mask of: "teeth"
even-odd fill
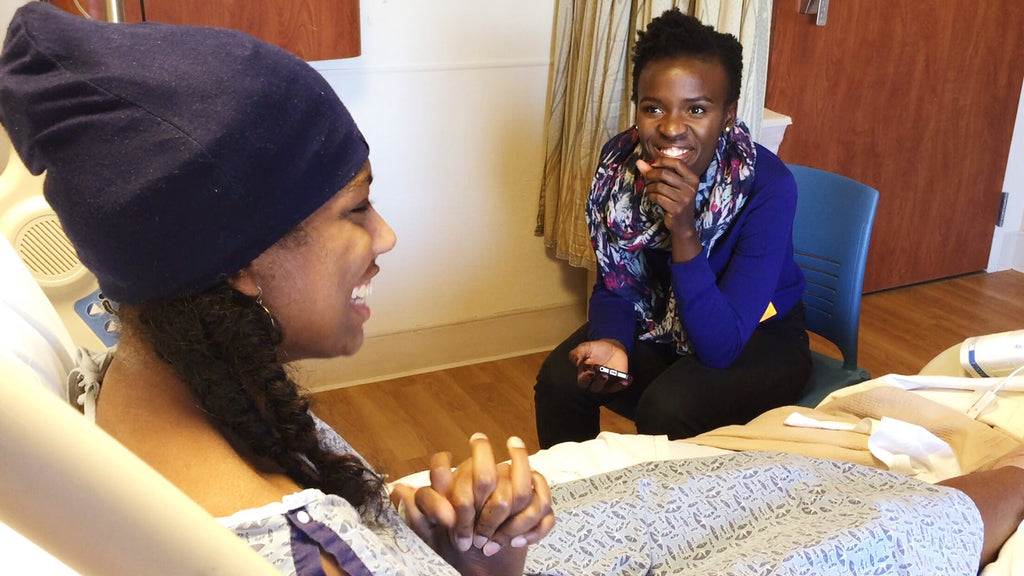
[[[370,284],[364,284],[353,288],[351,295],[351,301],[356,304],[365,304],[367,298],[372,292],[372,288]]]
[[[685,154],[686,150],[682,148],[676,147],[672,147],[666,148],[660,150],[661,154],[665,156],[677,158]]]

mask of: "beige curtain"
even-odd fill
[[[739,105],[739,117],[747,123],[756,139],[760,132],[766,76],[772,0],[557,0],[556,8],[546,124],[546,157],[540,195],[536,234],[544,236],[546,245],[554,248],[556,257],[578,267],[594,268],[594,257],[584,216],[585,204],[600,148],[609,138],[632,124],[634,112],[630,98],[632,88],[629,61],[637,30],[644,28],[651,19],[674,6],[723,32],[734,34],[744,47],[744,78]]]

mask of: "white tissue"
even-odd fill
[[[922,427],[896,419],[884,417],[880,420],[865,418],[856,424],[841,422],[820,420],[794,412],[784,421],[785,425],[798,427],[857,432],[869,435],[868,444],[869,451],[892,471],[932,483],[962,474],[962,472],[951,447],[944,441]]]
[[[872,454],[887,465],[891,471],[908,475],[932,483],[956,476],[961,475],[962,471],[950,446],[944,441],[922,427],[895,419],[883,417],[879,425],[875,427],[868,440],[868,447]]]

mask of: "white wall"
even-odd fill
[[[0,36],[5,36],[6,34],[7,27],[16,9],[27,2],[26,0],[0,0],[0,27],[2,27],[2,32]]]
[[[315,63],[350,109],[370,144],[374,179],[371,197],[399,235],[396,250],[380,259],[383,270],[374,288],[369,334],[387,333],[474,319],[526,308],[568,303],[578,297],[563,289],[560,266],[546,256],[542,240],[533,235],[543,156],[543,123],[553,10],[553,1],[509,2],[502,0],[470,0],[421,3],[362,0],[362,57]]]
[[[1003,186],[1003,191],[1008,193],[1008,200],[1005,212],[1003,226],[995,228],[988,267],[989,271],[1013,269],[1024,272],[1024,86],[1022,86]]]
[[[395,250],[379,259],[382,271],[375,281],[365,350],[354,358],[328,363],[329,371],[314,370],[315,388],[550,348],[585,320],[586,274],[550,257],[540,238],[533,235],[543,160],[543,127],[555,0],[448,0],[444,2],[361,1],[362,56],[314,63],[341,96],[369,141],[374,175],[371,198],[399,236]]]

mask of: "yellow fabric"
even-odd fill
[[[777,315],[777,311],[772,302],[769,302],[767,307],[764,313],[759,322],[763,322]]]
[[[827,430],[787,426],[782,423],[794,411],[816,419],[854,424],[865,418],[880,419],[885,416],[921,426],[950,445],[964,473],[986,468],[999,457],[1018,446],[1020,442],[1008,433],[972,419],[948,407],[924,398],[910,391],[888,387],[879,387],[829,401],[814,409],[792,406],[778,408],[764,413],[745,425],[725,426],[686,440],[697,444],[729,450],[772,450],[845,461],[886,469],[885,465],[871,454],[867,446],[869,435],[861,432]]]

